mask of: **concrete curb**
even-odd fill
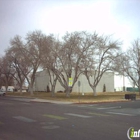
[[[124,102],[128,102],[132,100],[117,100],[119,101],[115,100],[117,101],[103,101],[91,102],[80,102],[78,103],[78,102],[74,104],[97,104],[108,103],[113,103]]]

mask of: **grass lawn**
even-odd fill
[[[70,97],[66,97],[65,93],[56,93],[54,98],[53,96],[52,98],[51,93],[43,92],[34,92],[34,95],[31,96],[30,93],[23,93],[21,96],[20,93],[16,92],[11,92],[7,93],[7,95],[11,95],[25,97],[32,97],[37,98],[50,100],[63,101],[67,102],[82,103],[89,103],[100,102],[104,102],[113,101],[111,102],[118,101],[128,101],[124,99],[125,94],[129,92],[109,92],[111,93],[105,92],[101,93],[97,93],[97,96],[93,96],[93,94],[91,93],[85,93],[84,95],[77,93],[71,93]],[[136,99],[140,99],[139,93],[136,93],[137,95]]]

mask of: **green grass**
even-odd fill
[[[85,93],[85,95],[84,95],[77,93],[71,93],[70,97],[66,97],[66,94],[64,93],[56,93],[54,97],[51,96],[51,93],[41,92],[34,92],[34,95],[31,96],[30,93],[23,93],[21,96],[20,93],[16,92],[10,92],[6,94],[11,95],[25,97],[31,97],[43,99],[52,100],[61,101],[65,101],[79,103],[79,102],[84,103],[102,102],[115,101],[120,101],[124,100],[124,95],[128,92],[111,92],[97,93],[97,96],[93,96],[93,94],[91,93]],[[136,95],[137,93],[137,98],[140,98],[139,94],[137,92]]]

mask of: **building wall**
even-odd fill
[[[103,87],[105,83],[106,89],[106,91],[109,92],[114,92],[114,73],[112,72],[106,72],[101,79],[101,80],[98,85],[96,91],[99,92],[103,92]],[[36,74],[35,84],[35,86],[34,90],[37,91],[46,91],[47,89],[47,85],[49,85],[49,75],[48,75],[46,70],[39,72]],[[72,92],[79,92],[79,91],[83,93],[92,92],[93,92],[91,87],[89,86],[87,78],[83,75],[81,74],[74,86]],[[57,81],[56,88],[55,87],[55,92],[62,91],[64,91],[64,89],[59,82],[60,81]],[[78,81],[80,81],[80,88],[78,85]],[[92,81],[93,78],[94,77],[90,77]],[[73,78],[73,75],[72,76]]]
[[[103,92],[103,87],[105,83],[106,89],[106,91],[109,92],[114,92],[114,72],[106,72],[101,79],[100,83],[99,81],[99,86],[98,84],[97,90],[99,90],[99,92]]]
[[[56,87],[55,88],[55,92],[62,91],[64,91],[64,89],[61,85],[57,79]]]
[[[96,89],[97,92],[103,92],[103,87],[105,83],[106,89],[106,91],[109,92],[114,92],[114,73],[110,72],[109,73],[105,73],[101,79],[101,80],[98,85]],[[72,92],[77,92],[81,91],[79,92],[84,93],[93,92],[92,88],[90,87],[87,79],[85,75],[81,74],[74,86]],[[78,85],[78,81],[80,81],[80,88]],[[94,77],[90,77],[91,82],[93,78]],[[61,86],[60,89],[62,88]],[[56,89],[57,91],[57,88]]]
[[[34,89],[34,91],[47,91],[47,85],[49,85],[49,76],[47,72],[47,70],[45,70],[43,71],[37,72],[35,80]]]

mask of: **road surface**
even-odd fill
[[[30,102],[30,100],[26,98],[15,98],[6,96],[8,97],[0,97],[0,140],[128,140],[127,133],[128,129],[131,127],[135,128],[135,130],[140,130],[140,101],[136,101],[113,103],[89,104],[66,104],[48,103]]]

